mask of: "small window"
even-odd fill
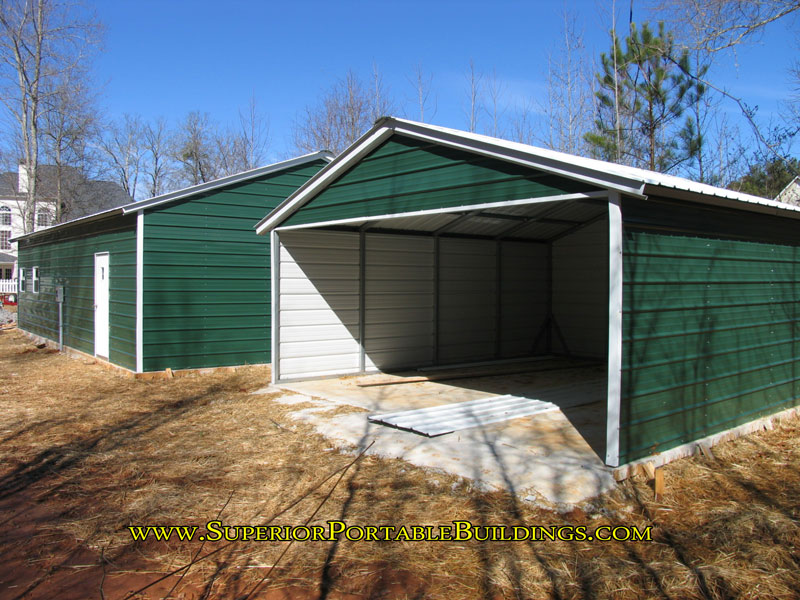
[[[20,294],[21,293],[26,291],[26,269],[22,268],[19,268],[18,290]]]
[[[36,223],[36,227],[39,228],[49,227],[52,223],[52,214],[47,210],[40,210],[37,212]]]
[[[0,206],[0,226],[10,226],[12,223],[12,216],[11,209],[6,206]]]
[[[11,280],[13,277],[13,268],[5,268],[4,271],[3,275],[3,279],[7,280]]]
[[[11,250],[11,245],[10,240],[11,236],[11,232],[6,230],[7,231],[0,231],[0,250]]]
[[[39,267],[32,267],[32,274],[31,278],[32,282],[32,291],[35,295],[39,293]]]

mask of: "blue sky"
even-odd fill
[[[376,63],[390,91],[399,100],[401,117],[417,118],[412,98],[415,90],[409,80],[417,63],[433,75],[432,90],[438,109],[430,122],[465,129],[466,71],[471,58],[482,72],[495,70],[509,98],[543,94],[547,53],[556,46],[564,7],[577,15],[592,56],[607,49],[610,3],[599,0],[555,1],[504,1],[482,2],[445,0],[264,2],[187,0],[94,0],[91,4],[106,27],[105,44],[96,61],[95,77],[103,86],[103,106],[109,118],[132,112],[149,119],[163,116],[174,123],[191,110],[207,112],[220,123],[232,122],[254,93],[260,109],[270,120],[270,159],[291,156],[291,126],[299,111],[350,69],[366,79]],[[789,94],[788,69],[793,58],[800,56],[799,41],[792,29],[798,20],[771,25],[759,41],[746,45],[716,65],[712,79],[758,106],[762,118],[778,112],[780,101]],[[647,3],[635,4],[634,21],[647,20]],[[629,2],[623,2],[623,12],[626,20]],[[734,107],[722,108],[736,116]]]

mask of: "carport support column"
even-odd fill
[[[139,373],[143,372],[143,284],[144,280],[143,275],[144,271],[143,267],[144,251],[144,210],[139,210],[136,214],[136,281],[135,304],[135,363],[136,361],[135,371]]]
[[[606,453],[606,464],[613,467],[619,466],[620,413],[622,385],[622,313],[623,291],[623,240],[620,196],[619,192],[609,192],[608,202],[609,230],[609,277],[608,366]]]
[[[366,255],[366,237],[365,228],[359,229],[359,343],[360,347],[359,358],[359,370],[361,373],[365,372],[366,360],[365,335],[365,305]]]
[[[271,336],[271,379],[273,384],[277,383],[280,378],[280,239],[277,230],[272,230],[270,234],[270,249],[271,271],[270,275],[271,295],[271,325],[270,330]]]

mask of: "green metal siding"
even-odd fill
[[[570,193],[594,191],[598,189],[566,178],[536,172],[529,168],[401,136],[396,135],[372,152],[280,225],[285,226],[312,223],[340,219],[444,208]]]
[[[38,294],[27,291],[20,294],[18,312],[19,328],[52,340],[58,341],[58,307],[55,301],[55,286],[65,285],[65,300],[63,309],[64,345],[94,355],[94,253],[108,252],[110,257],[109,344],[109,361],[130,369],[135,369],[135,321],[136,247],[135,216],[112,218],[78,227],[50,236],[37,237],[35,241],[20,241],[19,246],[19,267],[26,269],[30,289],[31,268],[38,265],[40,273],[40,290]]]
[[[270,362],[270,259],[269,237],[255,234],[254,225],[327,163],[320,160],[187,200],[159,207],[146,213],[144,219],[143,371],[264,363]]]
[[[737,217],[717,210],[718,220],[708,219],[715,211],[692,212],[679,205],[623,203],[624,236],[623,259],[623,372],[620,443],[620,463],[626,463],[797,405],[800,386],[800,332],[797,321],[800,298],[800,246],[763,242],[765,237],[783,237],[800,223],[743,213]],[[680,228],[700,228],[707,221],[707,233],[681,234]],[[763,239],[753,241],[738,238],[749,234]],[[656,226],[676,230],[657,231]]]

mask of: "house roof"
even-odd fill
[[[13,255],[5,253],[0,252],[0,263],[14,263],[17,261],[17,257]]]
[[[262,234],[272,230],[324,189],[354,164],[395,134],[428,141],[527,166],[545,172],[569,178],[644,199],[649,195],[663,195],[712,204],[723,204],[740,209],[767,212],[800,218],[800,207],[705,184],[679,177],[594,159],[586,158],[483,135],[391,117],[385,117],[377,120],[372,129],[311,178],[257,224],[257,233]]]
[[[796,176],[776,195],[775,200],[779,202],[789,202],[795,204],[790,201],[794,198],[795,202],[800,201],[800,176]]]
[[[226,186],[243,182],[320,159],[332,161],[332,154],[327,151],[320,151],[232,175],[139,201],[133,202],[111,209],[101,211],[28,234],[14,238],[13,241],[33,238],[45,232],[49,233],[55,230],[110,217],[128,214],[190,197],[194,195],[208,192]]]

